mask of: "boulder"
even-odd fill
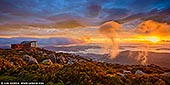
[[[24,55],[23,58],[24,61],[28,62],[29,60],[32,56],[26,55]]]
[[[134,73],[136,74],[143,75],[147,73],[142,72],[144,71],[138,70]]]
[[[67,64],[73,64],[75,61],[76,60],[72,58],[68,58],[68,60]]]
[[[54,63],[50,60],[52,59],[46,59],[42,61],[42,63],[48,65],[52,65]]]
[[[41,54],[43,54],[43,51],[36,51],[36,53]]]
[[[70,57],[66,57],[64,60],[64,57],[62,61],[64,61],[64,63],[68,64],[72,64],[76,62],[87,62],[85,60],[78,58]]]
[[[48,55],[49,59],[52,59],[50,60],[54,63],[56,63],[56,58],[55,54],[50,54]]]
[[[58,63],[67,64],[68,63],[67,59],[63,56],[61,56],[57,57],[57,59]]]
[[[124,77],[126,75],[122,73],[117,73],[118,76]]]
[[[28,64],[38,64],[38,62],[35,58],[31,57],[28,62]]]
[[[61,60],[62,63],[65,64],[67,63],[67,59],[64,57],[62,57]]]
[[[123,74],[132,74],[132,72],[131,71],[123,70]]]
[[[23,60],[27,62],[29,64],[38,64],[38,61],[34,58],[33,57],[28,55],[24,55],[23,58]]]

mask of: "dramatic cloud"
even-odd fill
[[[170,6],[170,2],[167,0],[151,0],[147,1],[139,0],[73,0],[75,1],[69,0],[28,0],[30,1],[24,0],[0,0],[0,36],[4,36],[10,35],[10,36],[19,34],[18,35],[18,36],[23,35],[31,35],[31,34],[39,36],[40,35],[51,35],[49,34],[51,33],[41,32],[37,32],[39,31],[37,30],[42,31],[42,29],[60,29],[64,30],[63,28],[67,29],[78,28],[87,28],[91,26],[99,26],[103,23],[112,20],[116,21],[120,23],[124,23],[138,19],[142,21],[148,20],[153,20],[163,22],[170,22],[170,20],[169,16],[170,12],[168,11]],[[33,29],[31,28],[37,28],[36,31],[29,31]],[[50,32],[55,35],[56,32]],[[149,16],[145,18],[144,17],[144,16]],[[155,9],[157,11],[152,11]]]
[[[170,13],[170,6],[169,8],[165,8],[159,9],[155,8],[157,9],[153,9],[148,12],[144,13],[137,13],[124,18],[117,20],[119,23],[127,23],[132,21],[141,20],[141,21],[152,20],[159,22],[168,23],[170,23],[170,15],[169,17]]]
[[[149,20],[144,22],[143,22],[137,26],[137,32],[148,35],[164,36],[169,36],[170,34],[170,25],[166,23],[160,23],[155,21]]]
[[[31,0],[27,1],[19,0],[12,0],[14,1],[8,0],[1,0],[0,3],[0,12],[4,14],[8,14],[8,15],[16,17],[17,19],[21,19],[25,18],[25,20],[29,19],[30,18],[46,18],[52,16],[61,14],[65,13],[69,15],[73,15],[72,14],[79,16],[83,18],[88,17],[94,17],[98,18],[99,15],[108,14],[110,16],[122,17],[126,16],[128,12],[130,9],[132,13],[137,11],[144,12],[148,11],[154,8],[162,8],[167,7],[170,5],[167,0],[151,0],[147,1],[139,0],[125,0],[127,1],[122,0],[116,1],[118,0],[105,0],[107,1],[100,0],[94,1],[96,0],[83,0],[79,1],[79,0],[74,1],[66,0],[49,1],[43,0]],[[120,10],[119,12],[116,10]]]
[[[146,1],[142,0],[131,0],[134,1],[130,4],[128,5],[133,9],[138,9],[134,11],[139,12],[147,10],[147,11],[151,9],[157,8],[160,9],[165,7],[170,6],[170,2],[169,4],[170,1],[168,0],[150,0]]]

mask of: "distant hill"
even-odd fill
[[[23,41],[35,41],[33,40],[38,41],[38,44],[43,45],[50,45],[48,44],[53,45],[65,45],[72,44],[76,44],[85,43],[82,41],[77,39],[69,38],[61,37],[47,38],[30,38],[20,37],[17,37],[13,38],[0,38],[0,44],[14,44],[19,43]]]

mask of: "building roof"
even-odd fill
[[[28,44],[34,42],[38,42],[36,41],[22,41],[21,44]]]

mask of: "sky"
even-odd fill
[[[49,38],[54,37],[64,37],[82,39],[86,41],[92,37],[95,42],[95,39],[100,39],[104,37],[100,31],[101,26],[105,23],[109,22],[113,22],[119,24],[121,30],[116,31],[120,39],[125,37],[152,36],[164,36],[169,38],[170,32],[170,0],[0,0],[0,38],[23,37]]]

